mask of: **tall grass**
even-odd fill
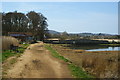
[[[86,71],[87,71],[96,76],[102,78],[118,78],[118,62],[117,58],[118,60],[117,53],[118,52],[114,53],[116,52],[111,53],[106,51],[106,52],[105,54],[105,51],[103,52],[97,54],[97,53],[92,54],[94,53],[84,53],[87,55],[83,55],[82,58],[82,67],[84,67]]]
[[[78,66],[81,67],[87,72],[98,78],[118,78],[119,75],[118,74],[119,67],[118,64],[120,63],[119,59],[120,61],[120,57],[118,55],[120,51],[86,51],[78,49],[70,49],[69,47],[63,46],[56,44],[51,44],[52,47],[59,53],[63,56],[67,58]]]
[[[2,44],[1,43],[0,45],[2,45],[2,49],[2,50],[6,50],[10,49],[10,45],[19,46],[19,42],[16,38],[8,36],[0,36],[0,39],[2,39]]]

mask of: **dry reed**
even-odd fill
[[[67,58],[69,58],[69,60],[70,60],[75,64],[78,66],[82,66],[84,70],[98,78],[118,78],[118,63],[120,63],[120,56],[119,58],[118,54],[120,51],[86,51],[78,49],[77,50],[75,49],[70,50],[72,51],[65,50],[61,50],[67,47],[59,47],[59,45],[54,45],[53,48],[57,50],[61,55]]]
[[[8,36],[0,36],[0,39],[2,39],[2,44],[1,43],[0,45],[2,45],[2,49],[2,50],[6,50],[10,49],[10,45],[17,46],[19,46],[19,42],[16,38]]]

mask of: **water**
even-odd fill
[[[85,51],[120,51],[120,47],[107,47],[109,48],[105,48],[93,49],[89,49]]]
[[[120,46],[113,46],[99,45],[85,45],[81,46],[69,46],[69,48],[74,49],[79,49],[89,51],[120,51]]]

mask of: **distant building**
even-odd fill
[[[28,32],[8,32],[8,36],[11,36],[16,38],[22,41],[28,41],[33,40],[33,34]]]
[[[61,40],[58,38],[48,38],[50,39],[45,39],[48,40]]]

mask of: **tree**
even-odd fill
[[[23,13],[19,13],[16,11],[14,12],[2,13],[2,28],[3,32],[6,32],[3,34],[7,34],[7,32],[23,32],[27,31],[28,22],[29,22],[27,18]]]
[[[33,33],[36,39],[42,40],[43,42],[44,38],[45,34],[46,34],[47,28],[48,25],[46,20],[48,19],[42,15],[44,14],[33,12],[35,11],[30,11],[27,15],[29,19],[32,26],[31,27]]]
[[[67,32],[65,31],[61,34],[60,39],[63,40],[68,39],[68,35],[69,36]]]
[[[30,32],[32,32],[34,36],[34,38],[38,40],[42,40],[43,42],[45,35],[48,36],[47,29],[48,31],[47,26],[48,26],[47,22],[47,18],[42,15],[44,14],[33,12],[35,11],[31,11],[25,15],[24,13],[19,13],[21,12],[13,11],[15,12],[2,13],[2,27],[3,35],[7,35],[8,32],[27,32],[25,31]]]

